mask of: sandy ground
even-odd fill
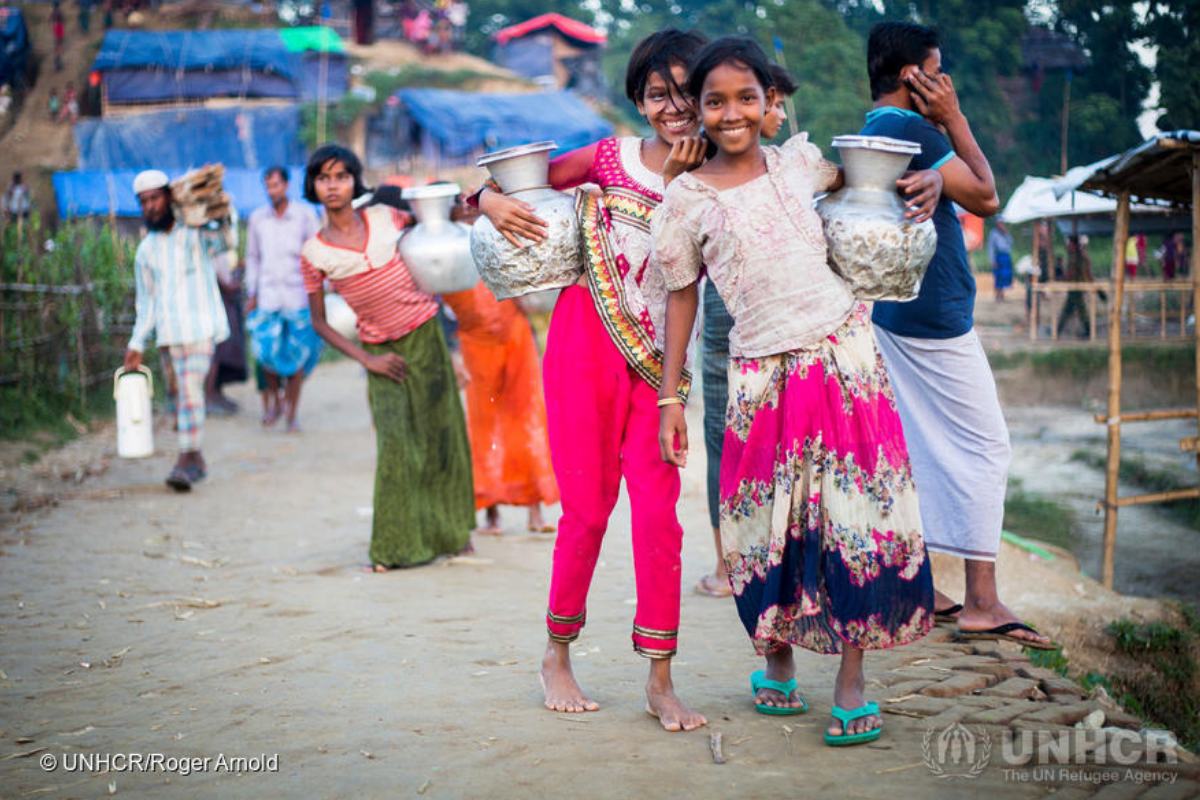
[[[160,456],[136,462],[111,458],[111,429],[86,438],[109,466],[80,482],[65,468],[67,495],[60,505],[10,514],[0,539],[0,796],[7,797],[374,797],[541,797],[568,791],[581,797],[879,796],[884,781],[891,797],[959,796],[967,790],[1003,797],[1043,797],[1059,782],[1013,782],[995,764],[970,784],[936,779],[922,761],[923,721],[888,714],[885,737],[872,746],[834,750],[822,744],[836,662],[803,652],[798,659],[810,713],[787,721],[754,714],[746,677],[757,665],[731,602],[698,596],[689,587],[713,560],[703,494],[703,458],[694,458],[686,473],[680,510],[685,529],[682,639],[675,677],[682,696],[706,713],[712,725],[700,733],[666,734],[641,710],[646,663],[632,652],[628,634],[635,602],[626,502],[618,506],[590,595],[588,628],[575,649],[578,674],[604,708],[583,717],[544,711],[535,675],[544,641],[542,622],[553,537],[525,533],[523,512],[508,509],[502,538],[477,538],[478,557],[379,576],[365,573],[374,455],[362,370],[349,361],[320,366],[305,392],[302,436],[260,430],[253,412],[211,422],[205,447],[212,477],[189,496],[169,494],[161,485],[174,447],[169,431],[159,432]],[[1008,601],[1077,651],[1084,651],[1105,621],[1121,616],[1155,616],[1160,604],[1110,594],[1060,560],[1052,564],[1006,548],[1001,573]],[[278,772],[163,773],[43,770],[39,759],[82,754],[160,753],[176,757],[278,756]],[[869,694],[883,700],[882,671],[946,646],[924,643],[868,657]],[[721,732],[728,764],[712,763],[709,733]],[[256,400],[245,387],[233,394],[252,412]]]

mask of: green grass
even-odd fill
[[[1005,500],[1004,528],[1019,535],[1069,550],[1077,543],[1078,539],[1075,529],[1075,516],[1073,511],[1061,503],[1038,494],[1025,491],[1020,479],[1010,478],[1008,489]]]
[[[1161,492],[1194,487],[1194,479],[1182,476],[1174,472],[1149,466],[1142,455],[1120,457],[1118,479],[1121,484],[1132,486],[1147,492]],[[1181,525],[1194,526],[1200,521],[1200,499],[1183,499],[1153,505]],[[1071,454],[1071,460],[1099,470],[1105,470],[1107,466],[1106,454],[1078,448]]]
[[[1197,663],[1200,656],[1200,608],[1186,604],[1178,607],[1182,621],[1177,625],[1164,622],[1142,623],[1128,619],[1114,621],[1105,631],[1112,636],[1117,650],[1136,659],[1142,666],[1130,675],[1110,676],[1111,684],[1125,695],[1124,703],[1129,710],[1173,730],[1183,746],[1194,751],[1200,746],[1200,668]]]
[[[1106,346],[1068,347],[1039,350],[992,351],[987,354],[993,371],[1006,371],[1029,365],[1035,374],[1050,377],[1067,377],[1079,381],[1105,377],[1108,370],[1108,351]],[[1122,347],[1122,358],[1125,365],[1136,366],[1150,372],[1172,373],[1189,376],[1194,375],[1196,366],[1196,351],[1192,346],[1132,344]]]

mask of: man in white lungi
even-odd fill
[[[965,558],[966,590],[962,605],[938,591],[934,607],[940,619],[955,620],[963,638],[1007,639],[1032,647],[1049,647],[1049,643],[999,601],[994,564],[999,550],[1010,449],[1009,438],[988,360],[973,326],[975,286],[954,204],[985,218],[998,212],[999,204],[992,172],[961,111],[951,78],[942,72],[939,41],[935,29],[907,22],[884,22],[873,27],[868,41],[868,69],[874,106],[861,133],[919,142],[923,151],[910,162],[911,170],[937,169],[945,182],[934,220],[939,242],[916,299],[910,302],[876,302],[873,313],[876,335],[893,385],[911,457],[927,549]]]
[[[176,491],[187,491],[208,473],[201,450],[205,417],[205,381],[216,344],[229,337],[229,325],[218,287],[214,256],[229,249],[230,241],[227,225],[213,230],[191,227],[175,220],[167,176],[159,170],[146,170],[136,176],[133,186],[149,231],[135,253],[136,320],[124,359],[124,370],[139,368],[147,341],[153,335],[159,346],[167,348],[177,379],[176,418],[180,455],[165,482]]]

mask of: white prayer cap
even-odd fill
[[[163,171],[151,169],[140,172],[135,178],[133,182],[133,190],[136,196],[144,192],[163,188],[169,186],[169,180],[167,175]]]

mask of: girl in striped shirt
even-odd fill
[[[361,162],[351,150],[335,144],[320,147],[307,162],[304,197],[325,207],[326,225],[301,248],[301,263],[314,329],[330,344],[368,369],[368,397],[377,434],[377,461],[370,560],[374,571],[425,564],[440,555],[470,552],[475,516],[470,454],[462,407],[446,341],[436,318],[437,301],[417,289],[396,247],[401,230],[410,222],[406,215],[382,204],[355,211],[351,200],[364,193]],[[326,320],[323,286],[326,279],[357,314],[358,344],[335,331]]]

